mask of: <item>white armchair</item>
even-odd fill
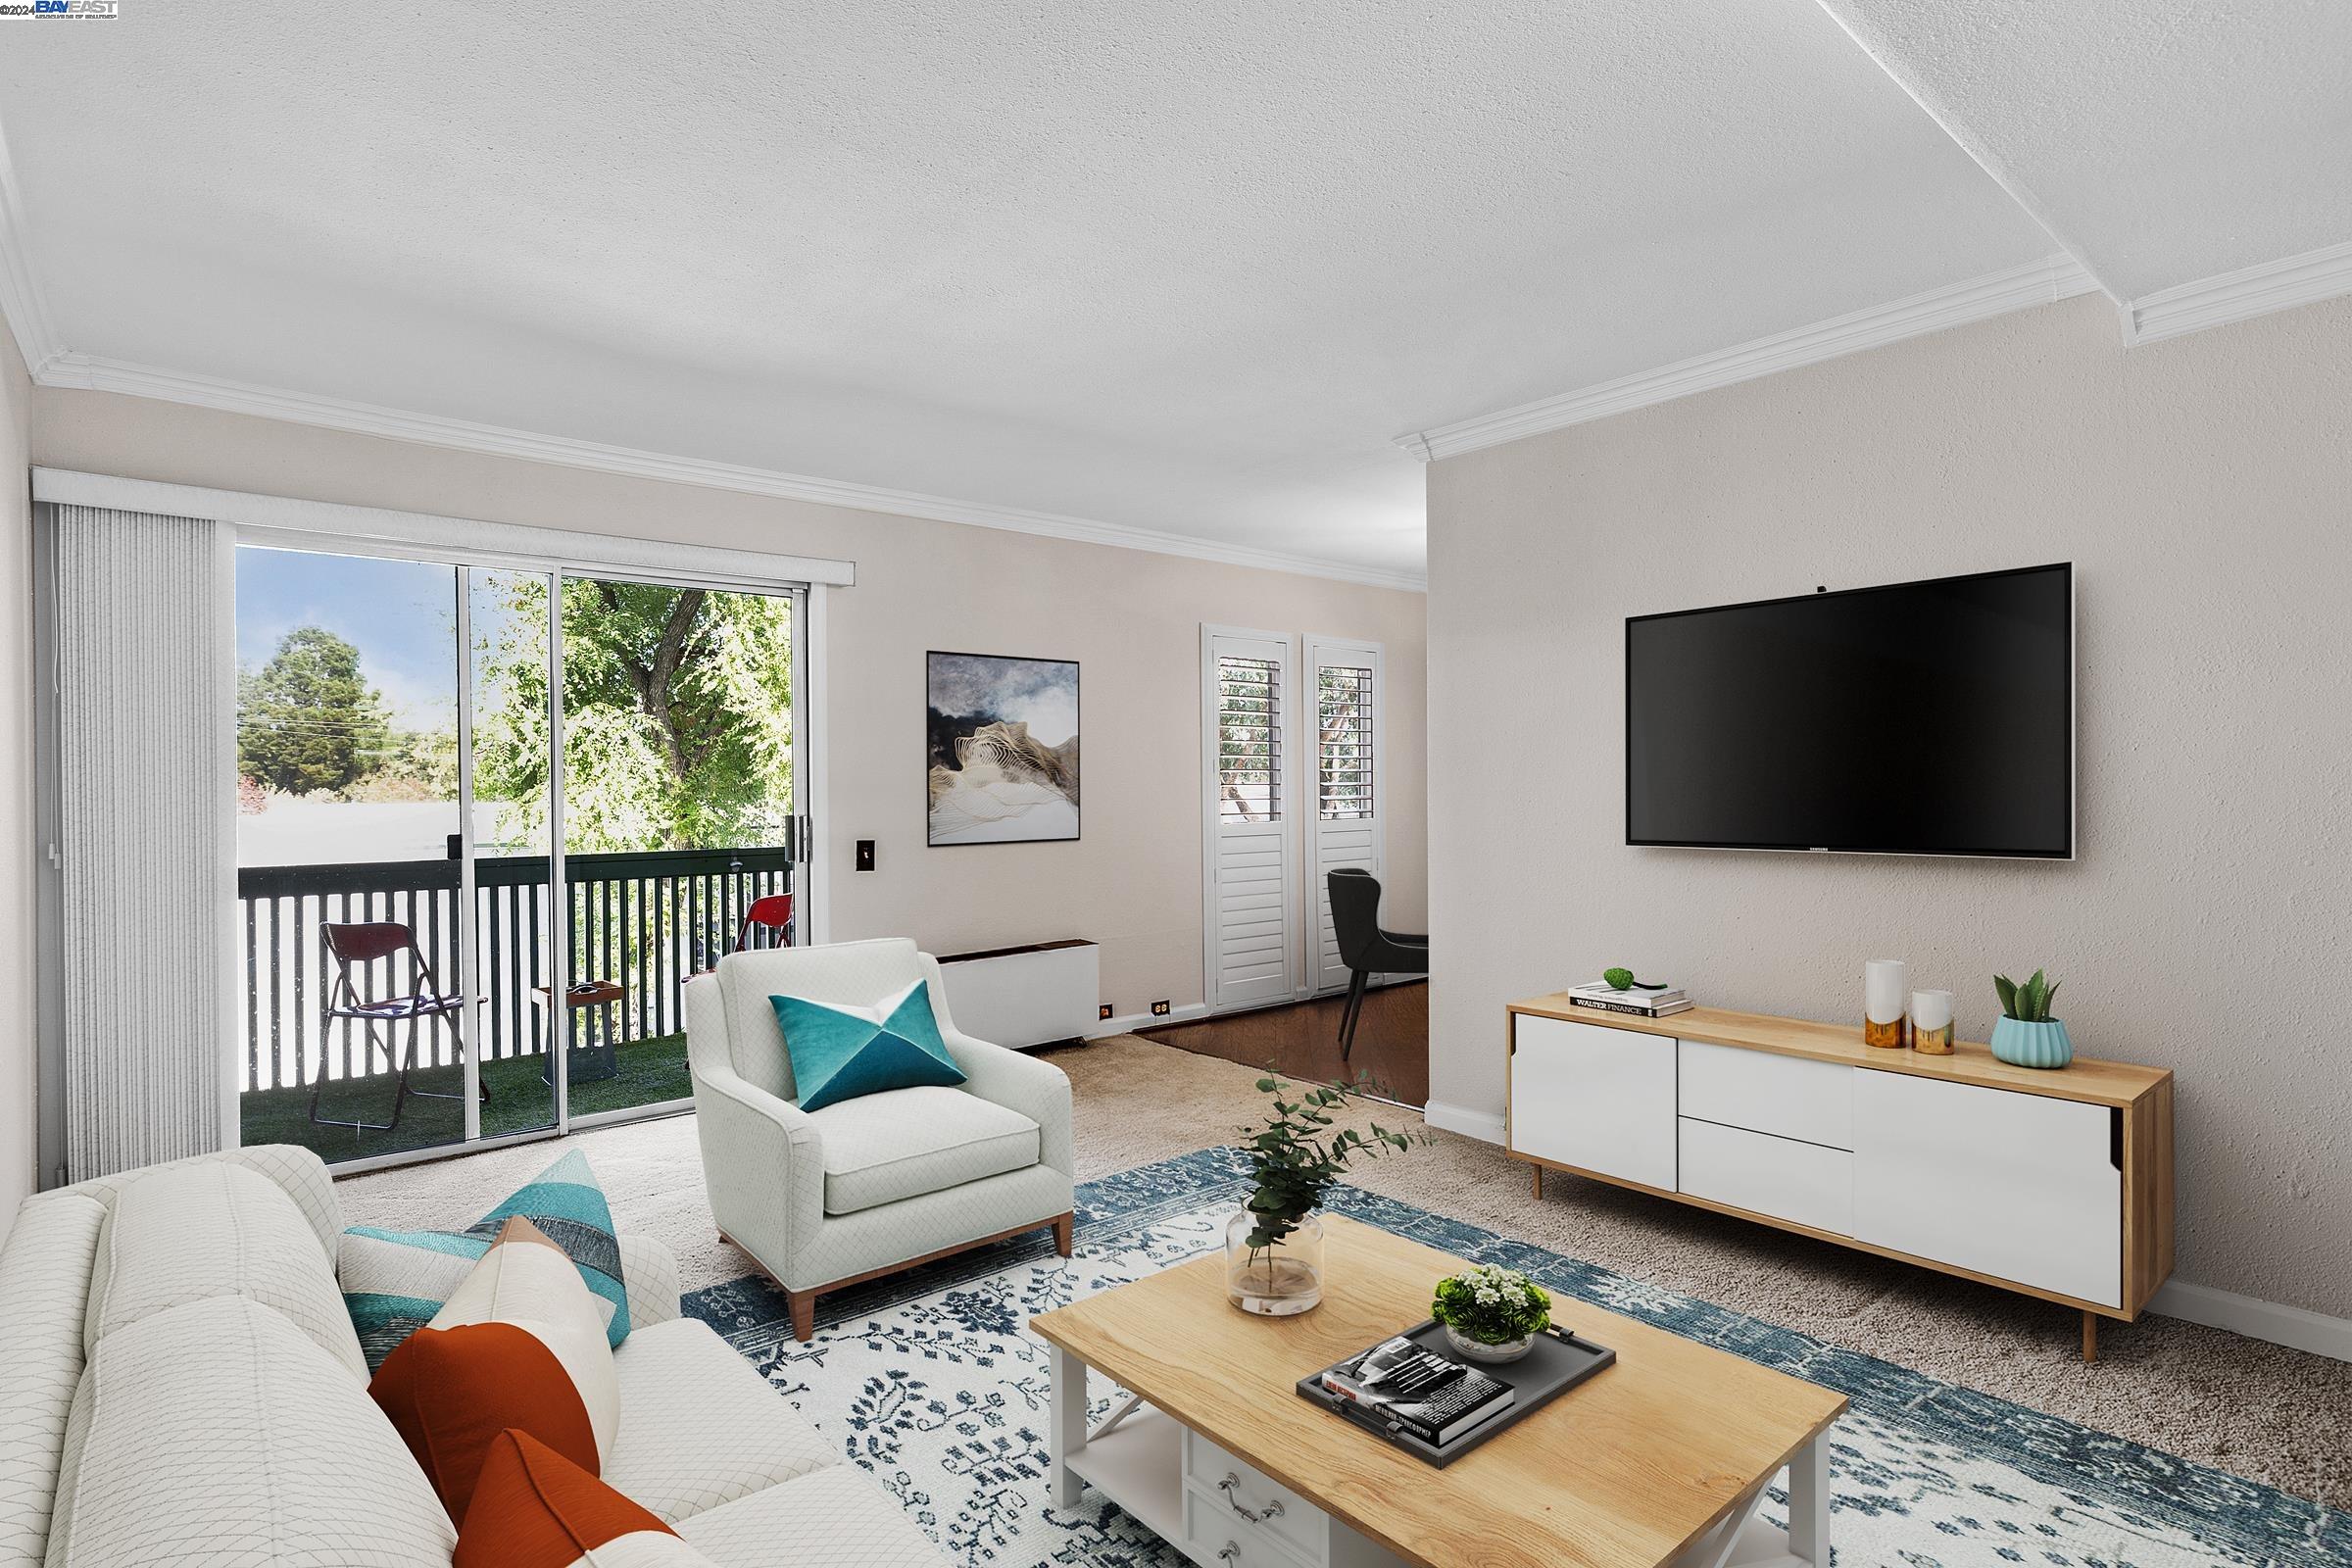
[[[1048,1225],[1062,1255],[1071,1253],[1074,1175],[1068,1080],[1054,1065],[958,1033],[947,1008],[939,965],[907,939],[896,938],[816,947],[740,952],[686,987],[689,1056],[708,1192],[721,1236],[744,1250],[787,1293],[795,1334],[811,1338],[818,1295]],[[781,993],[837,1004],[869,1005],[923,978],[942,1038],[967,1079],[960,1086],[899,1089],[838,1102],[812,1112],[800,1109],[789,1056],[768,998]]]

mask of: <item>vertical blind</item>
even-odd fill
[[[229,956],[234,908],[233,564],[231,530],[220,521],[56,504],[59,837],[63,990],[64,1152],[70,1181],[222,1148],[226,1097],[223,1043],[234,1018]]]
[[[1232,821],[1273,821],[1280,816],[1281,727],[1279,707],[1280,665],[1270,660],[1225,655],[1218,659],[1219,817]]]

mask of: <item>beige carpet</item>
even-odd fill
[[[1365,1164],[1354,1178],[1359,1186],[1931,1374],[2219,1467],[2340,1508],[2352,1507],[2352,1365],[2158,1317],[2104,1330],[2099,1363],[2079,1361],[2079,1318],[2069,1310],[1597,1184],[1553,1177],[1542,1203],[1532,1200],[1527,1170],[1481,1142],[1439,1132],[1430,1146]],[[1257,1111],[1254,1070],[1128,1036],[1045,1054],[1072,1077],[1080,1179],[1231,1142]],[[688,1289],[752,1272],[746,1257],[717,1240],[704,1194],[692,1117],[682,1117],[578,1135],[568,1143],[588,1152],[621,1226],[661,1236],[679,1252]],[[354,1178],[341,1184],[347,1221],[422,1228],[466,1223],[555,1157],[545,1143]],[[1357,1118],[1419,1128],[1418,1114],[1375,1105]]]

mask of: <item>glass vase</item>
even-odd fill
[[[1319,1304],[1322,1295],[1324,1233],[1317,1217],[1309,1215],[1276,1245],[1251,1249],[1248,1240],[1258,1218],[1245,1207],[1228,1218],[1225,1236],[1226,1284],[1229,1300],[1237,1309],[1256,1315],[1287,1316],[1307,1312]]]

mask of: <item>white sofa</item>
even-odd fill
[[[197,1562],[297,1568],[448,1568],[457,1535],[426,1480],[367,1392],[365,1364],[332,1273],[341,1222],[331,1181],[314,1153],[269,1145],[91,1182],[26,1200],[0,1253],[0,1568],[129,1568]],[[937,1568],[944,1559],[895,1503],[707,1326],[680,1316],[675,1260],[658,1243],[622,1237],[621,1255],[633,1330],[614,1353],[623,1413],[603,1476],[724,1568],[790,1561]]]
[[[949,1013],[938,962],[908,939],[891,938],[797,949],[758,950],[730,955],[685,988],[689,1054],[707,1189],[720,1234],[748,1252],[787,1293],[796,1335],[811,1337],[817,1295],[953,1252],[1050,1226],[1061,1255],[1071,1254],[1074,1163],[1069,1080],[1053,1064],[961,1034]],[[934,1018],[965,1083],[885,1091],[803,1111],[770,996],[786,993],[819,1003],[869,1006],[919,979],[926,980]]]

